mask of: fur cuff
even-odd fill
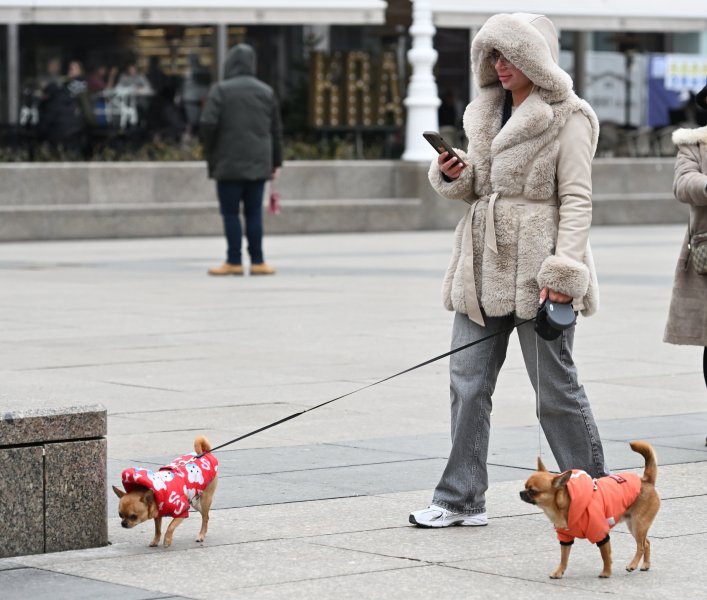
[[[590,275],[588,267],[582,263],[567,258],[563,258],[551,255],[544,260],[537,278],[538,283],[541,289],[545,287],[577,299],[583,298],[587,292],[589,284]]]
[[[473,167],[470,163],[466,153],[459,149],[455,149],[456,153],[467,163],[467,167],[463,169],[460,175],[457,179],[450,182],[445,181],[438,165],[436,157],[431,163],[428,176],[432,186],[438,194],[446,198],[453,200],[471,201],[475,198],[473,191]]]

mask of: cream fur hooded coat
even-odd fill
[[[546,287],[573,297],[573,307],[588,316],[598,309],[598,287],[588,241],[592,213],[591,196],[591,163],[598,139],[599,123],[591,107],[573,93],[571,77],[557,66],[559,47],[556,31],[550,20],[540,14],[498,14],[490,18],[474,38],[471,53],[472,67],[480,92],[464,113],[464,127],[469,143],[467,152],[457,151],[468,165],[457,180],[445,181],[435,159],[430,167],[429,180],[437,192],[445,197],[470,203],[470,209],[457,226],[451,261],[442,287],[445,308],[469,315],[471,319],[483,326],[479,305],[487,316],[503,316],[515,312],[519,318],[532,318],[537,312],[540,289]],[[535,91],[515,109],[505,126],[501,128],[505,92],[501,86],[490,55],[495,48],[535,84]],[[495,225],[496,247],[485,239],[490,194],[499,193],[491,218]]]

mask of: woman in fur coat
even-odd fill
[[[512,326],[535,316],[539,306],[548,296],[553,302],[572,303],[575,311],[590,316],[598,308],[598,289],[588,238],[592,215],[591,190],[591,164],[598,138],[598,121],[591,107],[573,93],[571,77],[558,66],[559,45],[556,30],[547,16],[520,13],[495,15],[489,19],[474,38],[471,53],[472,69],[480,91],[464,113],[464,126],[469,143],[467,152],[457,151],[467,167],[443,154],[430,165],[429,180],[439,195],[471,205],[456,229],[451,261],[443,285],[444,306],[455,313],[451,347],[458,347],[499,331],[503,333],[450,357],[450,379],[452,450],[430,506],[410,514],[410,523],[425,527],[486,525],[485,492],[489,484],[486,465],[493,391],[504,360]],[[560,469],[583,469],[594,478],[606,474],[602,445],[592,412],[572,358],[574,326],[550,342],[536,336],[532,321],[517,328],[527,372],[535,389],[540,383],[538,417]]]
[[[674,344],[703,346],[703,372],[707,386],[707,275],[699,275],[691,266],[689,243],[690,236],[707,232],[707,126],[694,129],[679,129],[673,133],[673,142],[679,147],[674,170],[673,192],[677,200],[690,205],[689,230],[685,235],[676,267],[668,320],[663,341]],[[707,111],[707,85],[696,97],[697,106]]]

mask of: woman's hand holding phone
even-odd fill
[[[423,136],[435,149],[439,154],[438,161],[438,165],[445,178],[452,180],[457,179],[466,165],[463,160],[459,157],[449,143],[442,138],[438,132],[434,131],[424,131]]]
[[[459,161],[455,156],[450,156],[448,152],[445,151],[438,155],[438,165],[441,172],[449,179],[454,180],[458,178],[465,167],[465,165]]]

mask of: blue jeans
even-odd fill
[[[452,448],[446,467],[433,495],[433,503],[454,512],[480,513],[485,511],[485,493],[488,487],[487,460],[493,394],[499,372],[505,360],[510,331],[450,356],[450,383]],[[594,478],[607,474],[600,436],[584,388],[578,381],[576,368],[571,357],[575,327],[565,330],[556,340],[548,341],[538,337],[536,354],[536,336],[532,322],[517,327],[517,331],[526,368],[533,387],[537,386],[536,360],[540,376],[540,423],[561,471],[573,468],[585,470]],[[512,315],[501,317],[485,317],[486,327],[482,328],[464,314],[456,313],[452,333],[452,348],[459,347],[520,322]],[[528,465],[534,464],[533,456],[528,456]]]
[[[263,219],[262,206],[265,181],[217,181],[217,190],[228,248],[227,253],[227,262],[236,265],[242,264],[241,250],[242,238],[242,231],[240,217],[240,205],[242,200],[244,209],[246,238],[248,243],[248,251],[252,264],[264,263],[262,247],[263,227]]]

